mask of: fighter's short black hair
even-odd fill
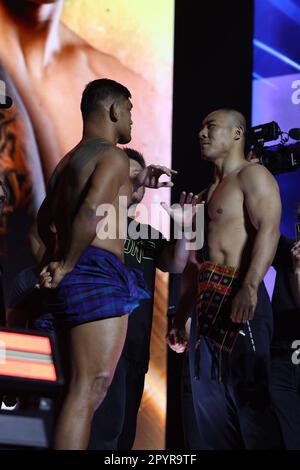
[[[81,111],[84,120],[92,113],[97,110],[98,105],[105,100],[110,97],[115,98],[123,97],[127,99],[131,98],[131,93],[126,87],[119,83],[113,80],[107,79],[98,79],[88,83],[85,88],[82,95],[81,104]]]
[[[144,158],[142,154],[136,150],[135,150],[131,148],[125,148],[122,150],[124,150],[128,157],[130,159],[134,160],[140,164],[142,168],[144,168],[146,167],[146,163]]]

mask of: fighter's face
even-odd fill
[[[131,99],[122,99],[119,104],[119,117],[118,121],[119,127],[119,143],[122,144],[127,144],[131,139],[131,135],[132,117],[131,112],[132,108],[132,104],[130,100]]]
[[[233,128],[231,120],[227,113],[220,111],[216,111],[209,114],[203,121],[199,133],[200,146],[201,150],[201,155],[204,159],[212,161],[226,155],[233,145]]]
[[[131,204],[129,205],[138,204],[142,200],[144,196],[145,190],[144,186],[140,186],[137,191],[133,192],[132,195]],[[142,171],[143,167],[136,161],[132,159],[129,159],[130,164],[130,168],[129,173],[130,171],[130,177],[132,178]]]

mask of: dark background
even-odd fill
[[[245,115],[247,122],[251,124],[252,58],[252,47],[254,16],[253,0],[241,1],[237,0],[225,1],[212,0],[205,2],[190,0],[176,0],[175,19],[174,78],[172,167],[178,171],[172,193],[172,203],[177,201],[182,190],[197,193],[206,187],[212,178],[212,167],[200,159],[198,132],[202,119],[210,112],[221,107],[227,107],[237,109]],[[166,450],[179,449],[184,447],[179,390],[180,390],[180,377],[183,355],[174,353],[168,347],[168,372]],[[176,294],[170,290],[170,303],[175,302]],[[175,291],[178,292],[178,278],[170,282],[176,285]]]

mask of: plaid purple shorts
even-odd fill
[[[129,314],[140,305],[142,299],[150,299],[150,293],[146,285],[141,271],[128,268],[112,253],[104,249],[90,246],[83,252],[73,270],[65,276],[56,289],[46,291],[43,303],[42,314],[35,319],[35,327],[40,330],[56,331],[105,318],[109,318]]]

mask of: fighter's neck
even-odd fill
[[[97,126],[89,125],[91,126],[83,126],[82,142],[92,141],[93,140],[97,139],[101,139],[105,141],[110,144],[115,145],[118,143],[118,138],[116,134],[113,129],[108,127],[104,125],[100,127],[99,125]]]
[[[36,55],[39,55],[39,59],[44,65],[48,63],[52,56],[59,47],[59,36],[58,31],[61,12],[63,4],[61,0],[52,4],[47,4],[39,5],[29,2],[19,2],[19,0],[14,0],[9,2],[4,1],[0,6],[0,21],[3,26],[2,32],[6,37],[8,42],[12,43],[17,40],[26,61],[31,59],[33,55],[36,61]]]
[[[246,160],[244,159],[242,155],[235,155],[224,159],[220,159],[215,162],[215,170],[214,174],[215,178],[215,181],[220,181],[230,174],[238,170],[246,164],[247,164]]]

